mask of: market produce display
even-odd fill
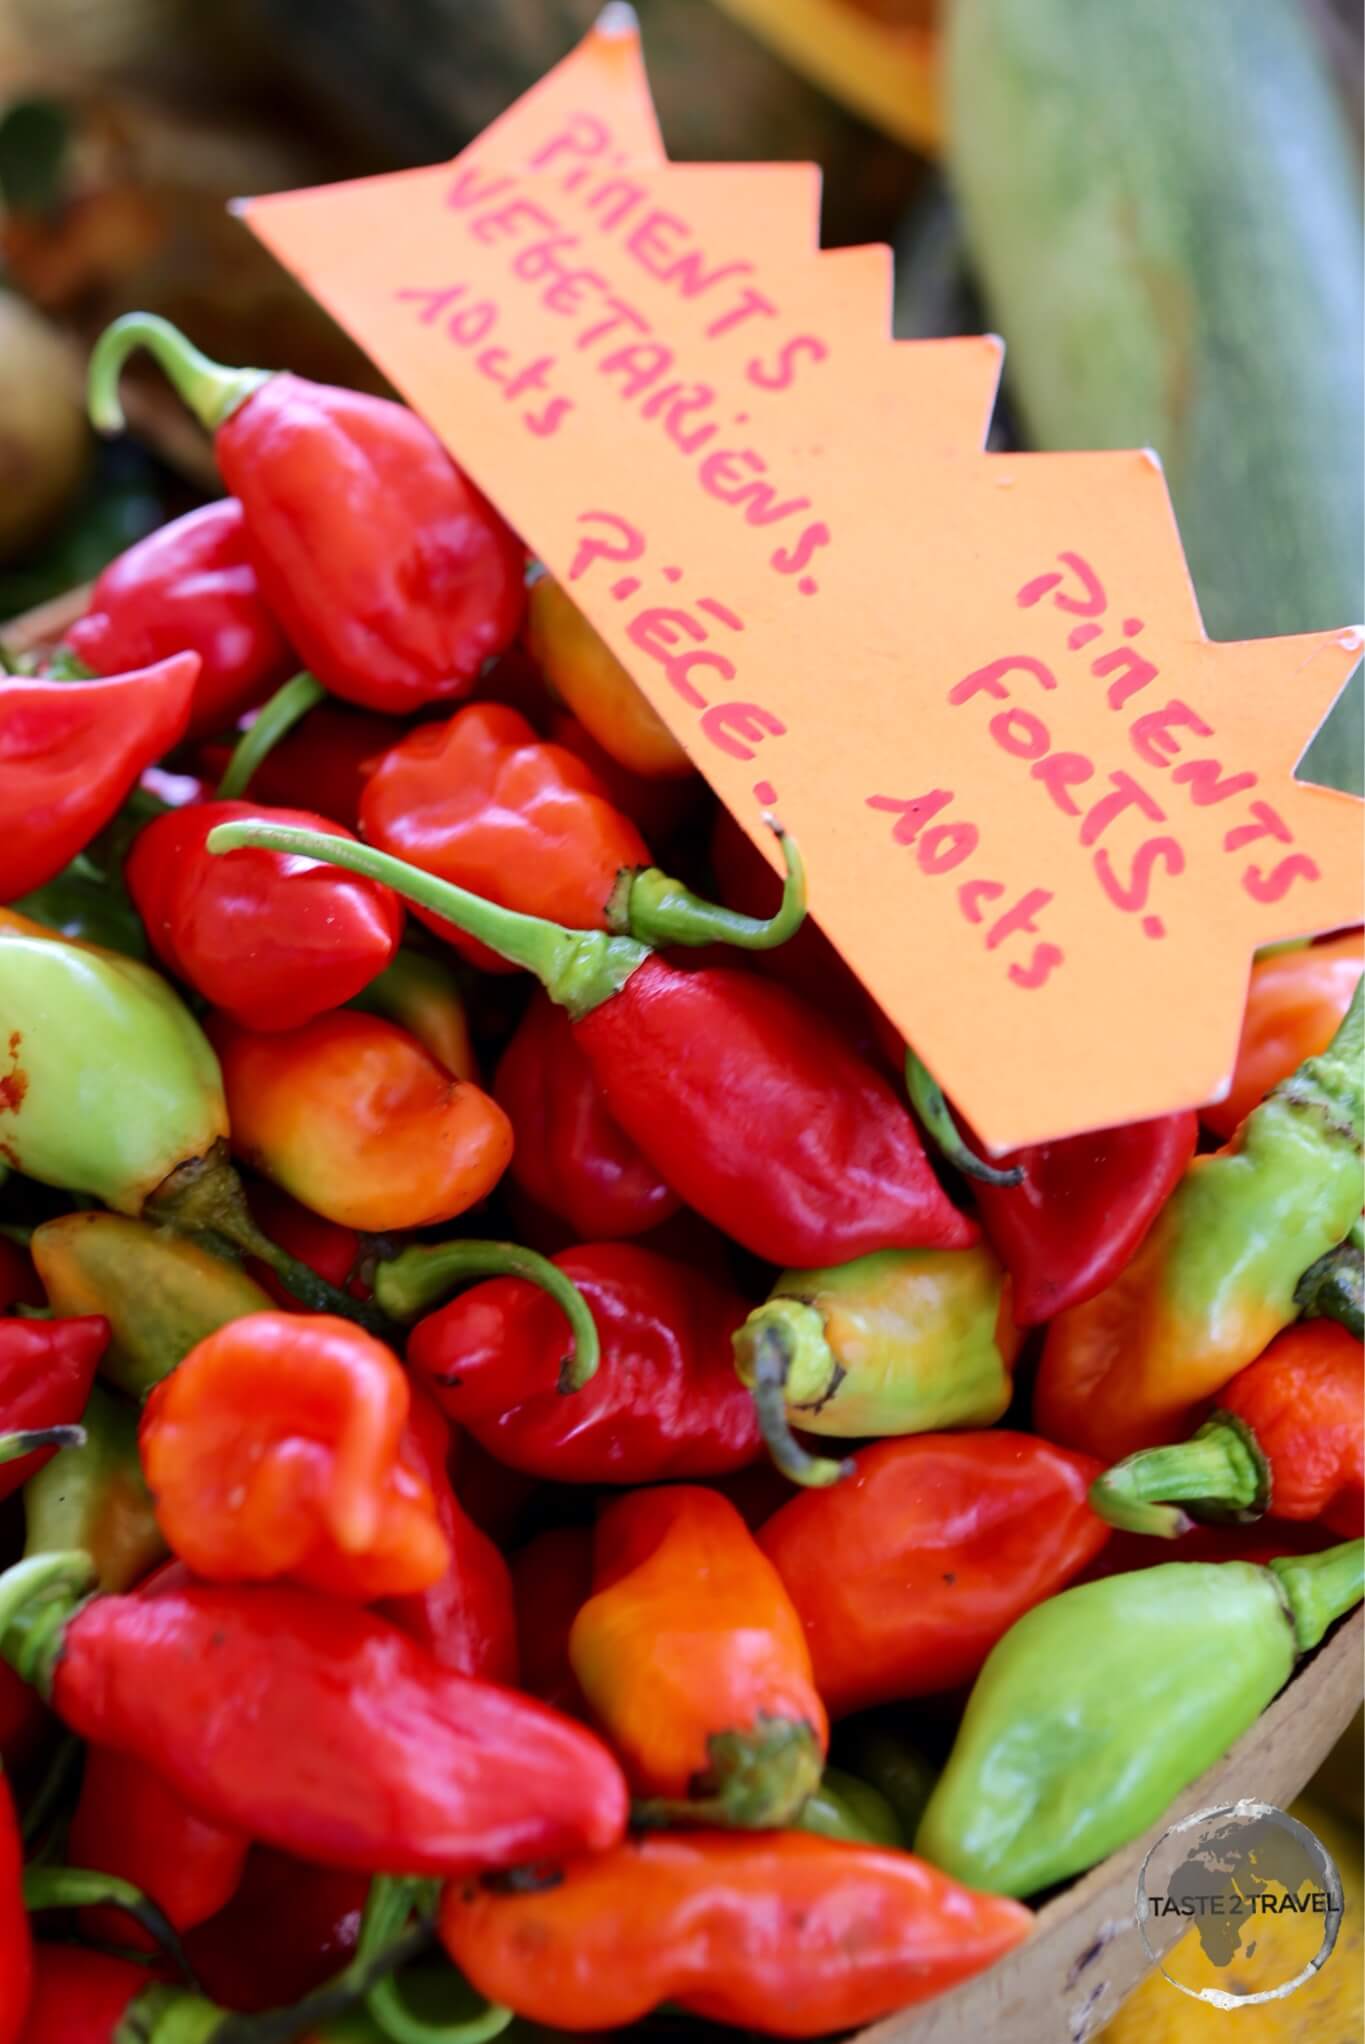
[[[416,415],[390,400],[213,364],[164,321],[134,314],[105,333],[91,363],[93,415],[116,430],[122,364],[145,345],[215,437],[226,496],[144,539],[104,572],[61,638],[8,657],[0,694],[5,839],[0,964],[0,1754],[0,2044],[249,2044],[293,2038],[438,2044],[635,2025],[661,2009],[775,2036],[840,2033],[950,1989],[1022,1947],[1048,1894],[1140,1836],[1243,1734],[1362,1594],[1361,1188],[1365,1015],[1359,931],[1261,958],[1227,1102],[983,1160],[971,1129],[809,923],[801,849],[774,819],[785,880],[760,866],[621,665]]]

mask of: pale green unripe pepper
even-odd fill
[[[990,1424],[1004,1413],[1011,1396],[1010,1368],[1020,1340],[1009,1310],[1009,1282],[988,1248],[978,1245],[965,1249],[899,1249],[872,1253],[837,1267],[782,1273],[766,1303],[755,1309],[733,1337],[737,1372],[753,1392],[765,1438],[778,1466],[794,1481],[819,1485],[837,1480],[847,1465],[806,1454],[792,1438],[790,1428],[843,1438],[882,1437]]]
[[[1295,1662],[1361,1595],[1365,1543],[1358,1540],[1311,1556],[1285,1557],[1264,1568],[1247,1563],[1170,1563],[1068,1589],[1025,1614],[992,1650],[974,1686],[952,1753],[926,1808],[915,1842],[916,1851],[974,1889],[1027,1897],[1091,1866],[1147,1830],[1179,1794],[1239,1738],[1288,1680]]]

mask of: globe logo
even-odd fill
[[[1168,1828],[1149,1851],[1137,1879],[1137,1919],[1146,1950],[1170,1983],[1181,1991],[1226,2011],[1284,1998],[1310,1979],[1332,1954],[1344,1911],[1339,1872],[1324,1846],[1307,1827],[1282,1810],[1258,1801],[1243,1800],[1197,1813]]]

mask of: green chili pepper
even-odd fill
[[[80,1548],[92,1557],[103,1591],[125,1592],[168,1554],[156,1522],[153,1502],[142,1475],[138,1451],[138,1413],[133,1405],[97,1385],[93,1388],[81,1421],[86,1435],[84,1446],[62,1449],[22,1488],[26,1526],[25,1557]]]
[[[836,1729],[835,1744],[838,1755],[859,1779],[873,1786],[894,1811],[905,1840],[913,1839],[937,1778],[937,1769],[917,1747],[876,1717],[863,1716],[846,1719]]]
[[[1294,1294],[1295,1301],[1305,1318],[1330,1318],[1336,1320],[1358,1339],[1365,1335],[1365,1232],[1359,1217],[1344,1240],[1310,1266],[1300,1279]]]
[[[988,1249],[980,1245],[964,1250],[914,1249],[876,1252],[824,1270],[784,1272],[767,1301],[752,1312],[733,1338],[737,1371],[754,1395],[759,1420],[775,1463],[795,1482],[826,1485],[845,1473],[848,1464],[808,1455],[792,1437],[792,1424],[812,1433],[850,1438],[907,1434],[989,1424],[1002,1415],[1011,1398],[1010,1366],[1018,1346],[1004,1274]]]
[[[826,1767],[818,1788],[806,1799],[796,1820],[796,1828],[828,1838],[872,1846],[905,1849],[906,1840],[897,1814],[888,1800],[876,1787],[836,1767]]]
[[[43,1223],[31,1237],[30,1252],[54,1311],[62,1317],[101,1313],[110,1323],[111,1339],[100,1364],[100,1374],[128,1396],[140,1399],[175,1368],[193,1346],[227,1322],[255,1312],[275,1310],[275,1302],[242,1269],[184,1235],[121,1215],[87,1210]]]
[[[969,1886],[990,1892],[1026,1897],[1095,1864],[1155,1823],[1177,1795],[1240,1738],[1289,1678],[1295,1662],[1362,1596],[1365,1542],[1357,1540],[1315,1555],[1279,1558],[1265,1568],[1246,1563],[1172,1563],[1071,1588],[1020,1618],[991,1652],[975,1684],[953,1750],[919,1827],[915,1850]]]

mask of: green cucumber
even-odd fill
[[[1163,459],[1207,630],[1214,639],[1238,639],[1336,628],[1362,622],[1362,271],[1359,169],[1341,104],[1303,0],[955,0],[948,14],[949,161],[986,302],[1007,343],[1006,379],[1030,444],[1043,448],[1155,447]],[[1358,673],[1304,763],[1306,777],[1359,791],[1361,784],[1361,678]]]

